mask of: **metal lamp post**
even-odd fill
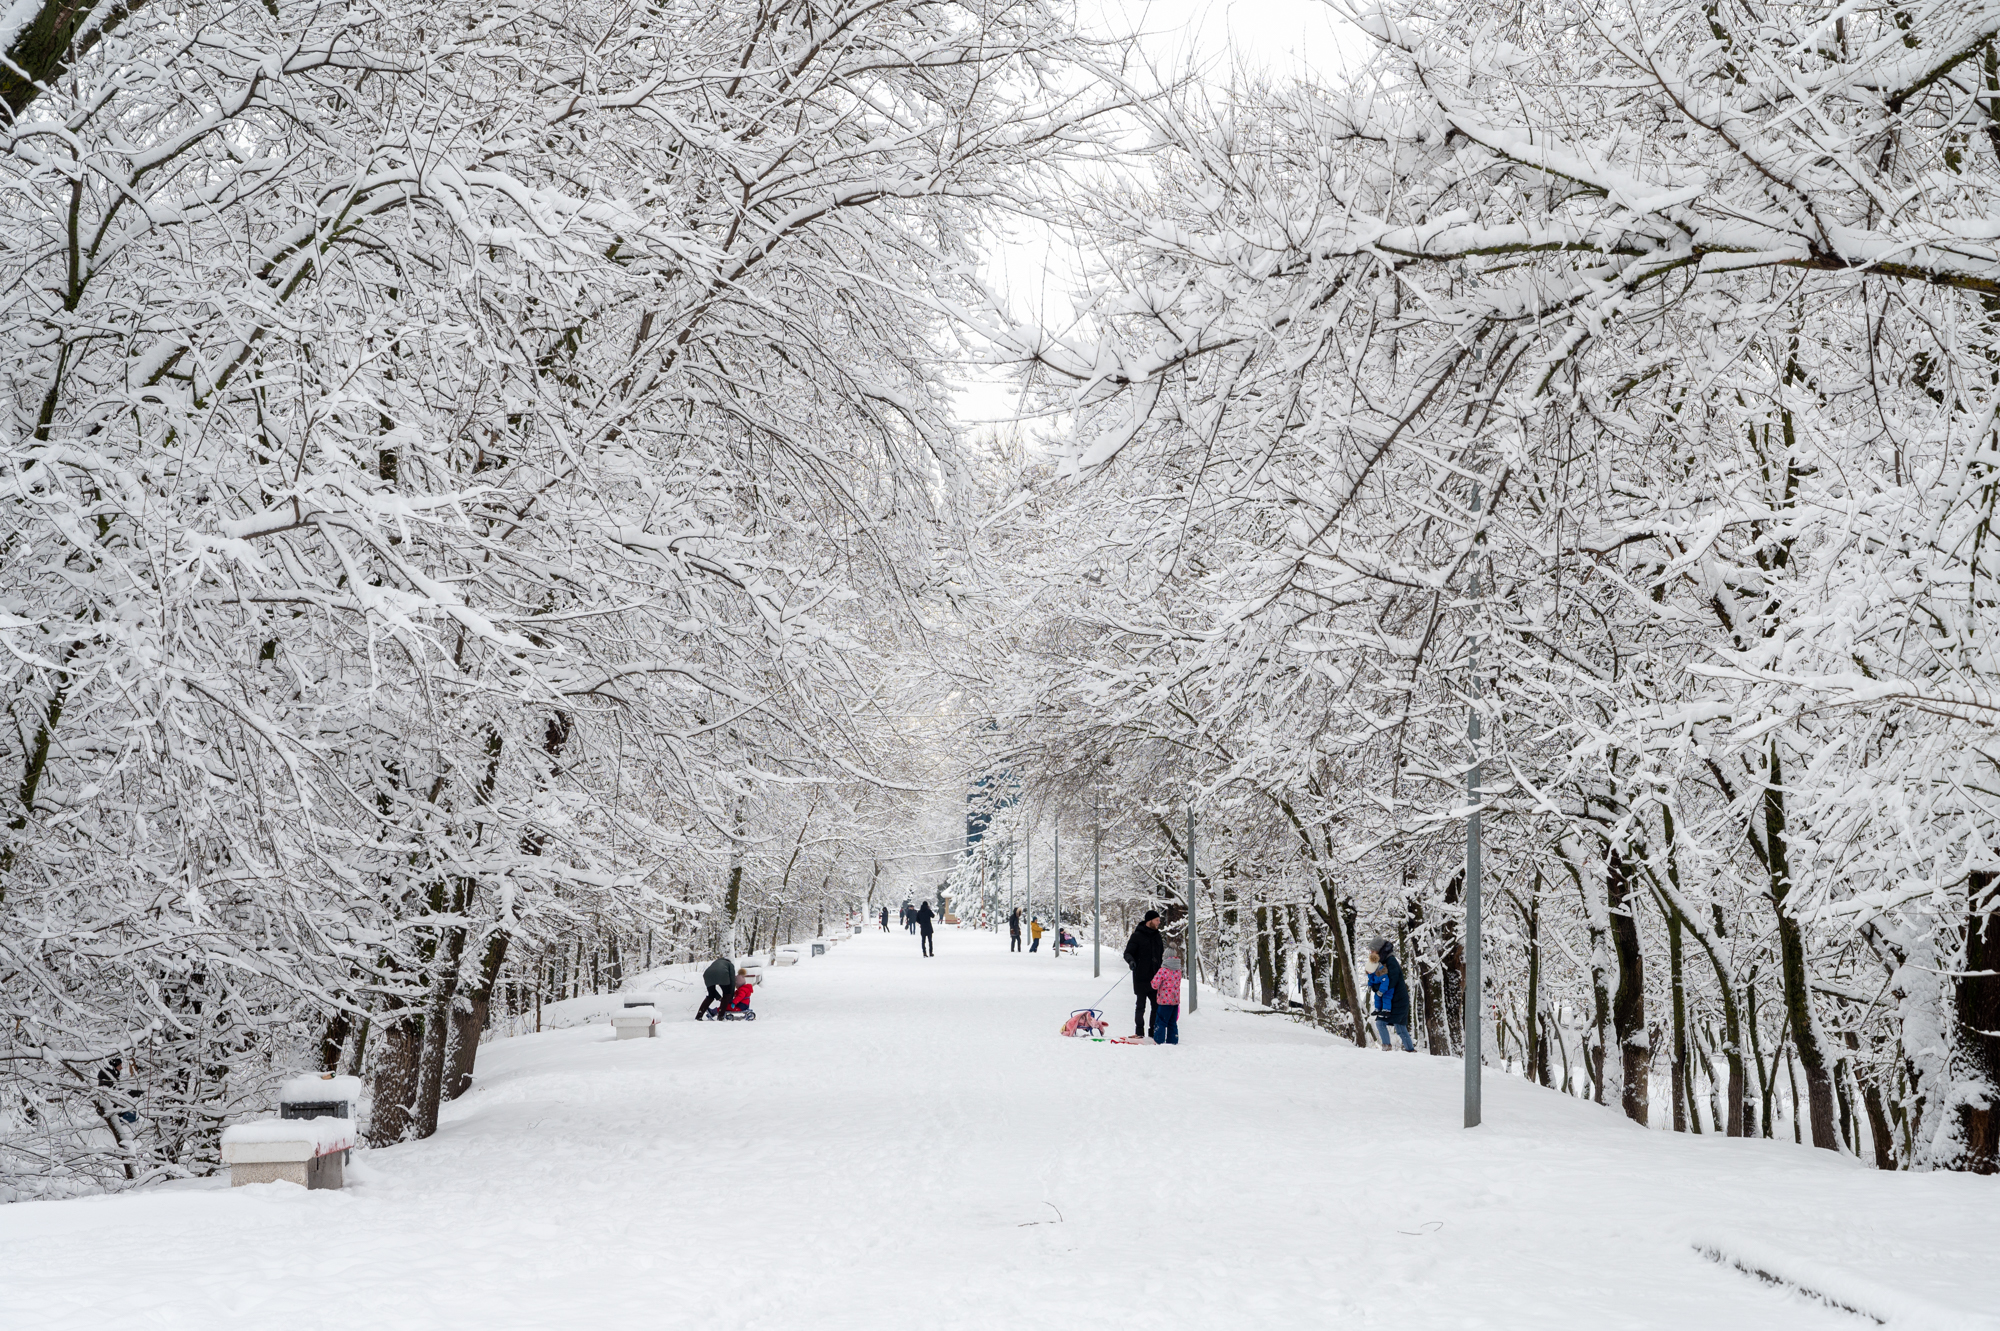
[[[1463,1000],[1464,1056],[1464,1127],[1471,1128],[1481,1124],[1481,1016],[1483,1007],[1481,973],[1481,805],[1482,769],[1479,752],[1481,733],[1478,709],[1477,634],[1469,639],[1471,698],[1468,716],[1468,735],[1472,759],[1468,771],[1467,791],[1470,807],[1467,826],[1465,911],[1466,968]],[[1479,488],[1475,482],[1472,499],[1475,550],[1481,539],[1478,527],[1481,504]],[[1475,603],[1480,595],[1479,569],[1474,555],[1470,588]]]
[[[1191,1017],[1198,1009],[1198,917],[1196,891],[1195,844],[1194,840],[1195,820],[1193,801],[1189,802],[1187,817],[1187,882],[1186,891],[1188,907],[1187,954],[1186,980],[1188,995],[1187,1010]]]
[[[1101,977],[1101,889],[1100,878],[1101,856],[1101,825],[1097,792],[1093,791],[1093,864],[1092,869],[1093,891],[1093,978]]]

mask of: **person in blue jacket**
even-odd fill
[[[1410,1013],[1409,995],[1402,968],[1393,953],[1393,945],[1385,938],[1379,937],[1369,944],[1369,980],[1372,1014],[1378,1036],[1385,1049],[1393,1049],[1390,1039],[1391,1029],[1398,1036],[1404,1051],[1415,1052],[1409,1032]]]

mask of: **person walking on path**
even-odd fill
[[[1021,940],[1022,934],[1021,927],[1020,910],[1016,907],[1012,912],[1009,919],[1010,952],[1021,952]]]
[[[1044,927],[1038,919],[1030,919],[1030,931],[1031,941],[1028,949],[1029,953],[1038,952],[1039,942],[1044,932]]]
[[[1393,953],[1393,945],[1385,938],[1379,937],[1369,944],[1370,960],[1369,986],[1371,991],[1374,1022],[1382,1047],[1392,1049],[1390,1034],[1394,1030],[1405,1052],[1415,1052],[1409,1032],[1410,1012],[1409,995],[1402,968]]]
[[[699,1020],[707,1016],[712,1004],[720,1004],[717,1013],[727,1010],[736,982],[737,970],[732,958],[722,957],[713,961],[703,972],[706,993],[695,1018]]]
[[[1165,941],[1160,932],[1162,920],[1159,912],[1148,910],[1123,951],[1123,958],[1131,968],[1135,997],[1135,1037],[1146,1037],[1150,1028],[1148,1005],[1157,1006],[1157,997],[1151,985],[1164,957]]]
[[[922,956],[934,956],[933,929],[934,916],[929,901],[925,900],[915,913],[915,921],[921,934]]]
[[[885,904],[881,909],[880,914],[880,927],[883,932],[889,932],[888,910]]]
[[[1178,1044],[1178,1013],[1183,975],[1181,958],[1177,954],[1169,952],[1165,956],[1151,983],[1156,1000],[1150,1034],[1155,1044]]]

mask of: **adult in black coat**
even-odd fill
[[[921,935],[922,951],[923,956],[934,956],[933,931],[934,916],[930,903],[926,899],[916,911],[915,918]]]
[[[1163,923],[1159,911],[1148,911],[1124,949],[1123,958],[1131,968],[1135,997],[1135,1036],[1146,1037],[1150,1028],[1152,1010],[1157,1008],[1157,998],[1151,984],[1163,961],[1165,941],[1160,931]]]
[[[1010,914],[1009,921],[1010,951],[1017,952],[1021,950],[1021,917],[1019,908],[1015,908]]]
[[[698,1021],[708,1015],[713,1005],[720,1005],[716,1009],[717,1018],[727,1011],[736,983],[737,970],[733,960],[727,957],[714,959],[702,974],[707,992],[695,1017]]]
[[[888,911],[886,905],[880,909],[880,927],[883,932],[887,932],[889,928]]]

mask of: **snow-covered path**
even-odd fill
[[[1460,1130],[1457,1063],[1352,1049],[1277,1017],[1207,1008],[1184,1024],[1184,1045],[1165,1049],[1060,1040],[1059,1021],[1103,990],[1082,958],[1007,954],[1003,938],[945,929],[931,961],[906,934],[867,933],[802,966],[771,972],[755,1024],[666,1023],[655,1041],[611,1042],[601,1025],[495,1042],[482,1050],[479,1082],[431,1141],[357,1156],[347,1192],[315,1194],[278,1183],[233,1191],[212,1180],[119,1197],[0,1207],[0,1328],[541,1329],[1067,1327],[1864,1327],[1867,1322],[1703,1258],[1702,1244],[1822,1290],[1902,1327],[1982,1326],[2000,1291],[1986,1248],[2000,1215],[1995,1181],[1961,1176],[1882,1175],[1793,1145],[1642,1132],[1609,1112],[1489,1075],[1485,1128]]]

